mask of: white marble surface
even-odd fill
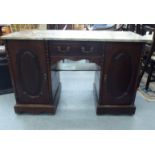
[[[17,40],[15,39],[26,40],[67,40],[84,41],[103,41],[126,42],[151,42],[152,40],[152,38],[151,37],[141,36],[132,32],[114,31],[98,31],[72,30],[27,30],[29,31],[24,31],[16,32],[3,36],[2,39],[12,39]]]

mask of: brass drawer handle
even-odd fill
[[[65,53],[70,51],[70,46],[66,46],[65,48],[60,46],[57,46],[57,50],[62,53]]]
[[[81,51],[84,53],[92,53],[94,50],[94,46],[92,46],[88,49],[87,50],[85,46],[81,46]]]

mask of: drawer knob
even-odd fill
[[[70,46],[63,47],[59,46],[57,46],[57,50],[62,53],[65,53],[70,51]]]
[[[81,46],[81,51],[84,53],[92,53],[94,51],[94,47],[92,46],[89,48],[84,47],[86,46]]]

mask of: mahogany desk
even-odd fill
[[[137,82],[142,51],[142,48],[145,42],[150,42],[151,40],[131,32],[101,31],[80,31],[70,30],[66,31],[60,30],[35,30],[29,31],[17,32],[3,36],[2,39],[5,40],[9,62],[9,66],[12,78],[16,100],[15,111],[17,113],[27,112],[28,113],[48,113],[55,114],[60,95],[61,89],[59,74],[59,70],[52,70],[51,66],[64,59],[69,59],[76,60],[85,59],[95,63],[99,66],[100,70],[96,70],[96,73],[94,83],[94,93],[96,100],[96,110],[97,114],[126,114],[131,115],[135,113],[135,107],[134,103],[137,89]]]

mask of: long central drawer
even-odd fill
[[[103,47],[101,43],[95,42],[88,42],[84,41],[82,42],[66,41],[49,41],[49,47],[50,55],[53,56],[103,56]]]

